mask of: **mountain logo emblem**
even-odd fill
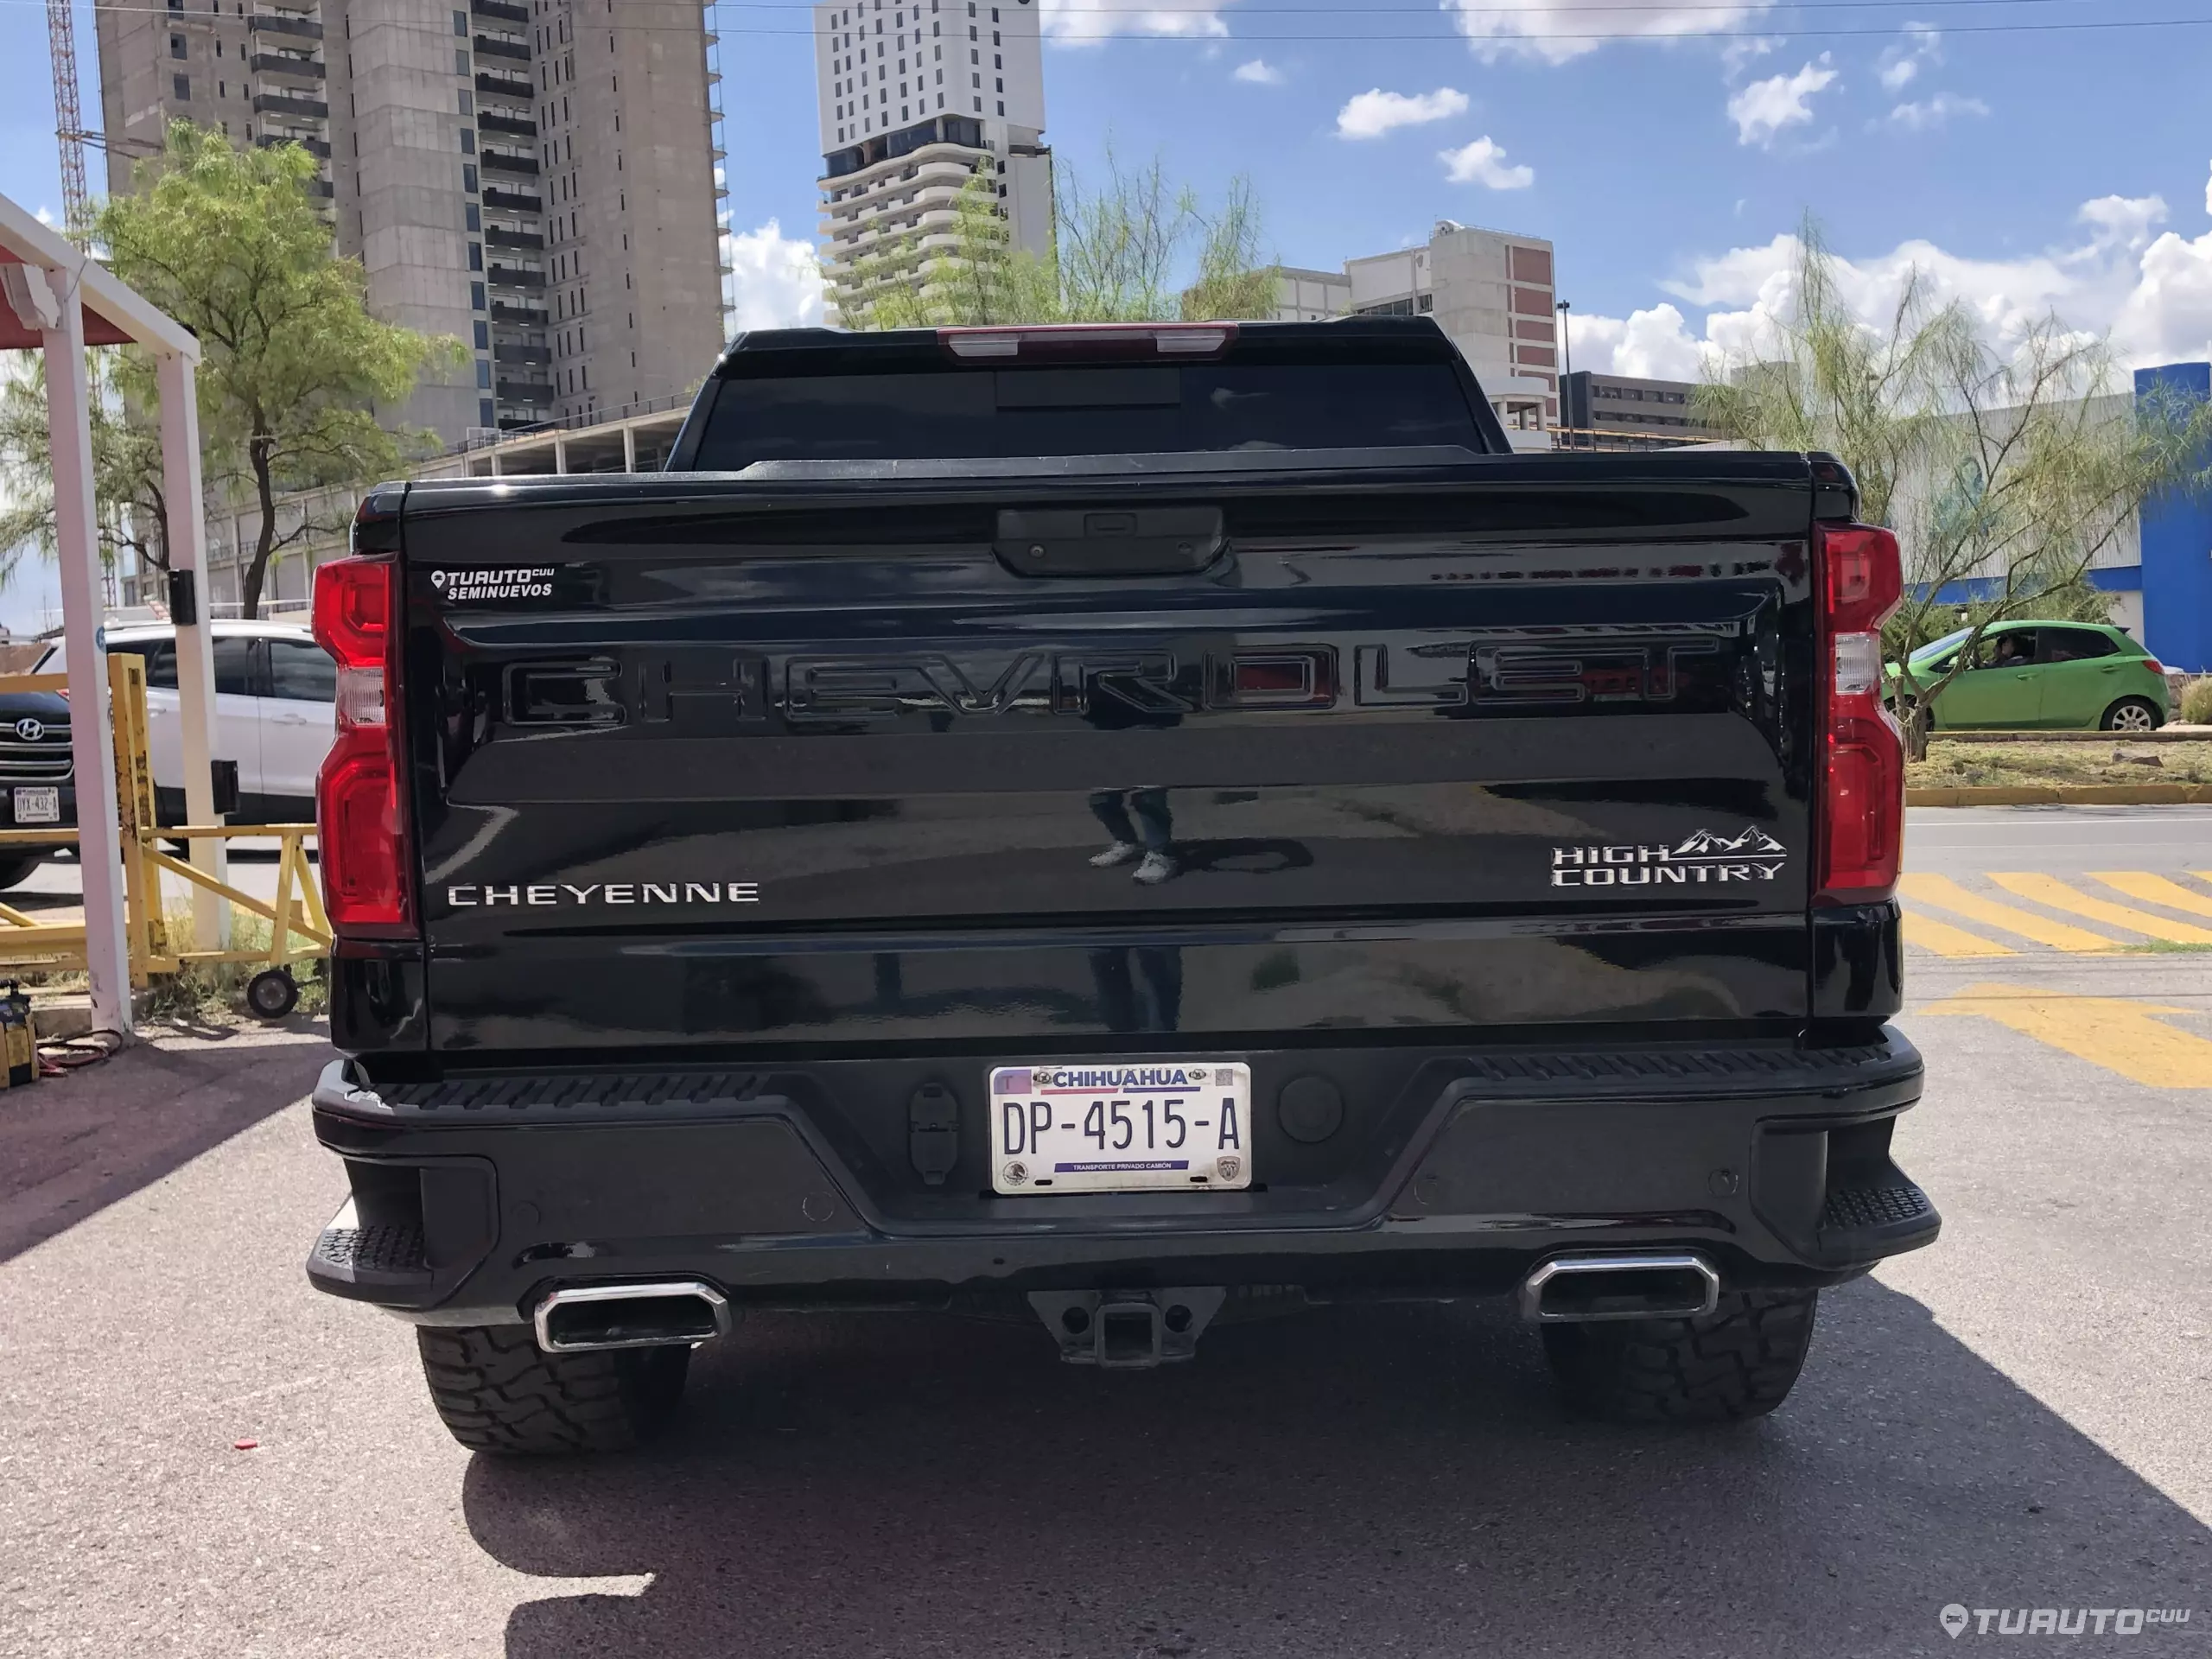
[[[1724,854],[1783,855],[1787,852],[1782,842],[1754,825],[1733,838],[1717,836],[1704,828],[1692,834],[1673,849],[1675,857]]]

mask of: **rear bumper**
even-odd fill
[[[1719,1266],[1727,1288],[1834,1284],[1936,1236],[1937,1212],[1888,1156],[1891,1125],[1921,1093],[1920,1056],[1886,1027],[1877,1042],[1832,1050],[1761,1047],[1481,1053],[1427,1050],[1395,1056],[1396,1098],[1346,1112],[1363,1140],[1332,1166],[1283,1140],[1270,1158],[1265,1095],[1255,1096],[1255,1175],[1254,1192],[999,1198],[979,1191],[964,1158],[932,1189],[915,1172],[934,1158],[918,1139],[906,1169],[852,1126],[869,1078],[908,1076],[896,1062],[855,1061],[760,1072],[513,1076],[373,1088],[340,1061],[326,1071],[313,1102],[318,1138],[345,1160],[353,1195],[309,1255],[312,1282],[424,1323],[515,1323],[558,1286],[676,1277],[708,1281],[739,1305],[785,1307],[944,1306],[1001,1292],[1178,1285],[1300,1287],[1313,1297],[1449,1297],[1506,1293],[1544,1258],[1565,1251],[1697,1247]],[[1253,1057],[1255,1077],[1329,1067],[1378,1069],[1371,1051]]]

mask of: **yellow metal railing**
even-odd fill
[[[144,660],[133,654],[110,657],[111,703],[126,897],[126,931],[130,983],[141,988],[153,974],[174,974],[190,963],[260,963],[266,970],[284,969],[327,954],[332,937],[306,847],[316,832],[314,824],[234,825],[160,825],[149,750]],[[270,943],[261,950],[184,950],[173,945],[162,906],[160,874],[166,871],[271,923]],[[276,893],[266,902],[161,849],[161,842],[246,839],[277,839],[279,858]],[[0,903],[0,966],[60,970],[84,965],[86,931],[83,922],[48,922]],[[74,845],[79,836],[74,827],[0,830],[0,847]],[[67,690],[66,675],[0,675],[0,692]]]

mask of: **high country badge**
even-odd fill
[[[1758,827],[1749,827],[1734,837],[1719,836],[1702,828],[1676,845],[1599,843],[1554,847],[1549,883],[1555,887],[1580,887],[1738,884],[1774,881],[1787,861],[1787,850],[1779,841]]]

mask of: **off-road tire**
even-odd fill
[[[2119,700],[2106,711],[2101,721],[2101,729],[2110,731],[2158,729],[2164,724],[2165,715],[2156,703],[2145,697],[2128,697]]]
[[[1701,1424],[1736,1422],[1764,1415],[1785,1401],[1802,1370],[1815,1325],[1817,1291],[1748,1291],[1722,1294],[1715,1312],[1699,1317],[1547,1325],[1541,1327],[1545,1351],[1567,1406],[1577,1415],[1613,1422]]]
[[[505,1455],[537,1455],[624,1451],[645,1442],[665,1426],[680,1402],[691,1350],[683,1344],[549,1355],[538,1349],[530,1326],[417,1327],[423,1373],[435,1408],[454,1439],[470,1450]]]

